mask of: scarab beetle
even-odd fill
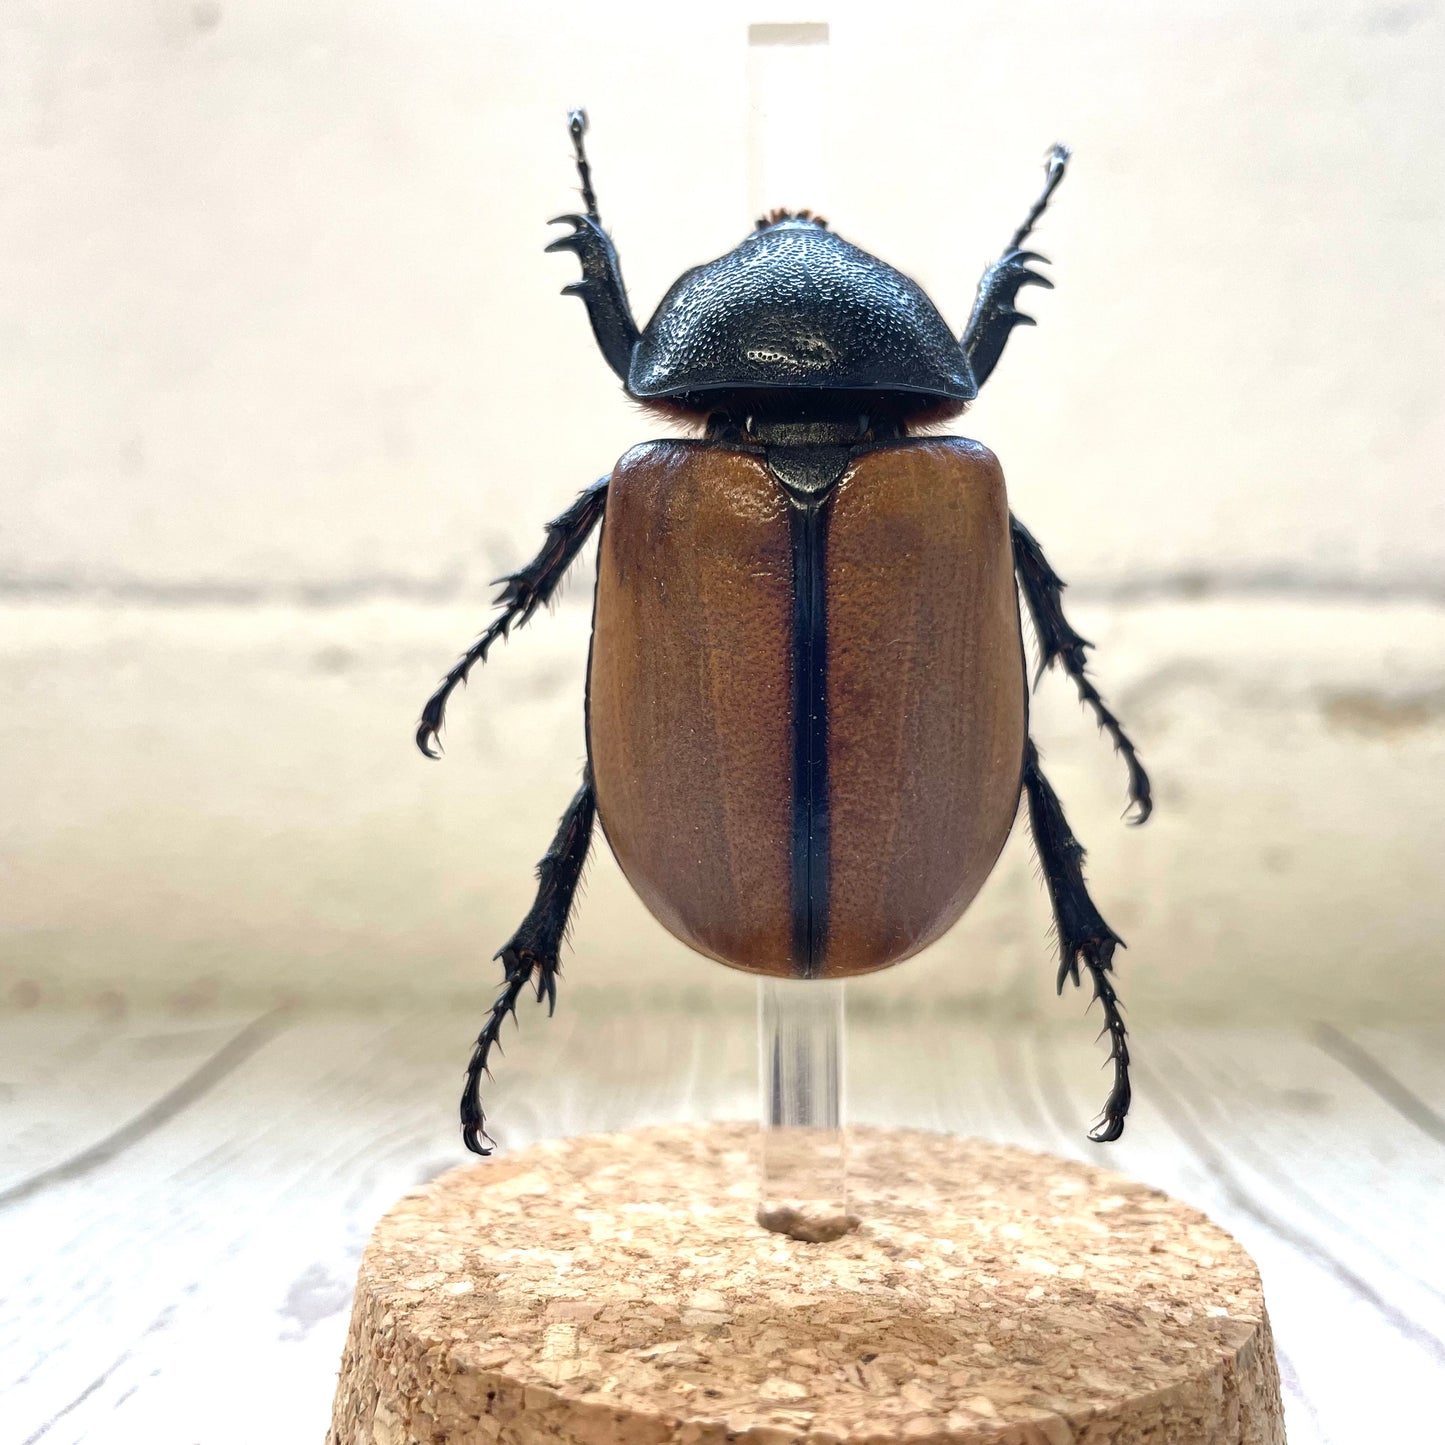
[[[505,980],[469,1062],[461,1112],[466,1146],[488,1153],[479,1089],[501,1026],[529,985],[553,1008],[561,945],[597,818],[633,888],[669,931],[705,955],[741,970],[809,978],[846,976],[883,968],[918,952],[957,921],[991,871],[1024,799],[1058,928],[1058,990],[1087,971],[1109,1035],[1112,1085],[1092,1139],[1118,1139],[1130,1104],[1128,1041],[1110,972],[1120,941],[1089,897],[1077,843],[1028,734],[1028,690],[1016,580],[1037,631],[1040,673],[1058,662],[1125,761],[1136,823],[1151,812],[1150,783],[1132,744],[1085,672],[1087,643],[1064,619],[1061,582],[1031,534],[1010,514],[999,462],[979,443],[916,431],[960,414],[991,374],[1014,327],[1033,322],[1014,305],[1023,285],[1051,286],[1024,245],[1064,175],[1070,152],[1053,146],[1042,191],[998,261],[986,270],[961,340],[915,282],[840,237],[809,211],[771,213],[729,254],[683,274],[642,330],[634,324],[613,243],[600,223],[579,110],[568,116],[585,211],[556,218],[572,228],[546,249],[574,251],[583,276],[564,290],[583,299],[599,349],[630,397],[701,429],[701,436],[639,445],[550,525],[539,556],[502,582],[498,616],[444,679],[423,710],[416,741],[432,757],[449,696],[494,644],[548,602],[595,526],[602,525],[586,705],[588,764],[541,865],[533,909],[499,953]]]

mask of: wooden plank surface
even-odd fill
[[[274,1418],[301,1421],[295,1440],[319,1440],[324,1431],[357,1257],[375,1219],[403,1190],[460,1160],[452,1098],[474,1020],[429,1012],[404,1017],[283,1015],[98,1020],[90,1015],[0,1018],[0,1439],[5,1445],[130,1440],[226,1445],[265,1438]],[[1445,1183],[1445,1039],[1439,1031],[1154,1032],[1141,1041],[1137,1111],[1123,1143],[1108,1149],[1084,1141],[1104,1086],[1086,1036],[999,1029],[958,1014],[869,1014],[858,1008],[849,1028],[851,1114],[861,1122],[903,1122],[1007,1140],[1107,1164],[1198,1204],[1242,1239],[1260,1262],[1279,1341],[1292,1445],[1322,1445],[1420,1435],[1445,1384],[1445,1254],[1437,1224]],[[503,1148],[553,1135],[697,1118],[750,1116],[756,1103],[753,1021],[747,1014],[634,1016],[565,1003],[553,1022],[525,1016],[490,1094]]]

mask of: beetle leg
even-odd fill
[[[988,267],[981,278],[973,311],[961,341],[976,383],[980,388],[994,369],[1015,326],[1036,324],[1033,318],[1017,310],[1015,303],[1020,288],[1030,284],[1052,289],[1052,282],[1039,272],[1029,269],[1029,262],[1047,263],[1047,258],[1022,248],[1063,177],[1071,154],[1067,147],[1055,144],[1046,158],[1046,182],[1043,191],[1013,236],[1000,259]]]
[[[1031,738],[1025,748],[1023,778],[1032,832],[1056,922],[1060,951],[1057,985],[1060,994],[1067,979],[1079,987],[1081,963],[1091,977],[1094,998],[1100,1002],[1110,1043],[1109,1061],[1113,1068],[1113,1082],[1098,1123],[1088,1136],[1096,1142],[1111,1142],[1121,1137],[1131,1101],[1128,1043],[1119,1000],[1110,977],[1115,949],[1125,946],[1102,917],[1089,895],[1083,873],[1085,850],[1073,836],[1057,796],[1040,769],[1037,750]]]
[[[424,706],[415,736],[416,744],[427,757],[439,757],[432,744],[438,743],[447,704],[456,687],[465,683],[473,666],[485,659],[493,643],[507,636],[512,627],[525,624],[539,607],[551,601],[566,572],[605,511],[609,475],[581,493],[573,505],[546,526],[547,540],[538,555],[523,568],[498,582],[502,589],[496,602],[503,611],[449,671]]]
[[[479,1094],[482,1075],[490,1077],[488,1061],[505,1019],[513,1013],[524,989],[532,983],[539,1003],[546,998],[550,1017],[555,1008],[559,956],[574,898],[588,854],[595,815],[595,797],[590,768],[585,770],[582,784],[565,813],[550,847],[537,866],[539,885],[534,905],[510,941],[494,956],[502,961],[505,982],[479,1035],[467,1071],[460,1111],[464,1143],[470,1151],[486,1156],[491,1150]]]
[[[596,341],[608,365],[625,385],[639,332],[631,313],[616,251],[610,237],[593,218],[573,213],[555,217],[549,224],[571,224],[572,233],[556,238],[544,248],[548,252],[570,250],[576,253],[582,268],[582,278],[565,286],[562,294],[579,296],[585,303]]]
[[[1082,703],[1088,706],[1124,761],[1128,772],[1130,805],[1136,810],[1132,822],[1140,825],[1152,814],[1152,795],[1149,777],[1138,757],[1137,750],[1087,674],[1087,651],[1092,645],[1072,628],[1062,610],[1062,592],[1066,585],[1053,570],[1037,541],[1015,516],[1010,518],[1016,574],[1039,641],[1040,663],[1034,685],[1056,661],[1073,680]]]
[[[631,312],[613,240],[602,227],[584,143],[588,120],[584,109],[569,111],[568,124],[586,214],[563,214],[548,224],[570,223],[573,233],[553,240],[545,249],[549,252],[572,249],[581,261],[582,279],[563,288],[563,294],[580,296],[585,303],[594,335],[605,360],[626,387],[633,351],[640,334]]]
[[[578,108],[569,112],[568,125],[574,148],[574,156],[587,217],[600,225],[600,219],[595,192],[592,187],[591,168],[586,154],[584,138],[589,126],[589,122],[585,109]]]

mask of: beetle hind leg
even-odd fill
[[[1081,966],[1089,973],[1095,999],[1100,1003],[1110,1044],[1109,1061],[1113,1070],[1112,1084],[1099,1121],[1088,1137],[1097,1142],[1111,1142],[1121,1137],[1132,1098],[1129,1047],[1119,999],[1111,977],[1115,952],[1124,942],[1106,923],[1089,894],[1083,872],[1085,850],[1072,833],[1057,796],[1040,769],[1037,750],[1030,738],[1025,747],[1023,786],[1027,798],[1031,829],[1056,921],[1060,953],[1057,987],[1060,994],[1067,980],[1081,986]]]
[[[480,1098],[481,1078],[490,1077],[489,1060],[507,1016],[513,1015],[523,992],[531,983],[538,1001],[547,1000],[549,1016],[554,1011],[560,953],[575,896],[588,854],[595,817],[595,796],[590,769],[564,815],[550,847],[537,866],[538,890],[533,906],[517,931],[495,956],[503,962],[504,982],[476,1042],[467,1070],[461,1105],[462,1136],[468,1150],[484,1156],[492,1152]]]

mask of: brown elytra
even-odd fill
[[[624,873],[655,916],[682,941],[716,960],[745,970],[786,976],[839,977],[882,968],[916,953],[958,921],[995,863],[1017,813],[1028,714],[1005,484],[994,455],[971,441],[932,437],[857,450],[822,497],[801,500],[771,472],[763,453],[707,442],[664,441],[633,448],[612,473],[600,553],[588,707],[588,743],[601,824]]]

